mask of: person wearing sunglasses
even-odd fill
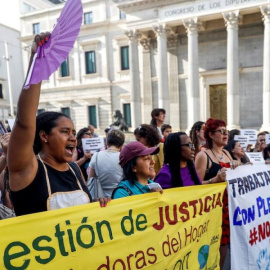
[[[242,164],[238,161],[233,159],[228,151],[222,148],[227,145],[228,141],[229,133],[226,127],[226,123],[222,120],[209,118],[205,124],[204,135],[206,142],[205,149],[198,153],[195,160],[195,167],[198,174],[201,179],[203,184],[210,184],[222,182],[226,180],[226,168],[231,168],[233,169]],[[220,251],[220,268],[222,269],[226,256],[227,252],[227,248],[230,242],[229,214],[228,211],[228,195],[225,189],[223,200],[222,232]]]
[[[80,129],[77,135],[77,146],[74,152],[71,160],[78,164],[83,174],[85,180],[89,179],[88,178],[87,171],[90,161],[92,155],[90,151],[83,151],[82,143],[82,139],[85,138],[93,138],[93,135],[89,127],[85,127],[81,129]]]
[[[197,185],[201,185],[201,181],[197,174],[193,163],[195,156],[195,149],[194,145],[191,141],[190,137],[184,132],[179,132],[175,133],[171,133],[165,141],[164,146],[164,164],[162,168],[155,178],[155,182],[159,183],[163,189],[168,189],[168,188],[188,186]]]

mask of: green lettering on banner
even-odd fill
[[[103,243],[104,241],[103,236],[101,230],[102,225],[106,225],[107,229],[109,233],[110,240],[113,240],[113,236],[110,224],[108,221],[104,220],[100,222],[97,222],[96,224],[96,228],[98,235],[100,243]]]
[[[30,250],[27,245],[21,242],[17,241],[10,243],[6,248],[4,252],[4,262],[6,269],[13,270],[18,269],[22,270],[27,268],[28,267],[30,263],[30,259],[22,260],[25,262],[20,266],[15,266],[11,264],[11,260],[13,260],[26,255],[30,253]],[[10,250],[14,247],[20,247],[24,250],[23,251],[12,254],[9,254]]]
[[[145,215],[143,214],[139,214],[136,219],[136,227],[138,231],[142,231],[146,229],[147,227],[147,225],[146,225],[142,227],[139,226],[147,223],[147,219]]]
[[[129,214],[128,216],[124,216],[121,221],[121,228],[123,233],[128,236],[134,234],[134,227],[132,215],[132,210],[129,210]],[[130,228],[129,232],[126,228],[125,223],[126,219],[129,223],[130,221]]]
[[[35,239],[32,244],[33,248],[37,251],[45,251],[49,252],[49,256],[46,258],[41,258],[41,256],[35,256],[36,261],[41,264],[46,264],[53,260],[55,258],[56,252],[54,248],[49,246],[41,246],[39,245],[41,241],[45,241],[50,242],[53,240],[50,237],[46,236],[40,236]]]
[[[55,227],[55,237],[56,237],[58,241],[59,249],[61,253],[62,256],[69,256],[67,255],[70,253],[66,252],[64,242],[63,237],[65,234],[65,232],[60,230],[60,226],[58,223]]]

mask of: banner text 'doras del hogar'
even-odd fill
[[[206,185],[165,190],[163,194],[157,193],[151,193],[111,201],[104,209],[97,203],[51,211],[0,221],[0,250],[1,258],[0,269],[88,269],[107,270],[138,269],[201,269],[219,269],[219,250],[221,231],[222,199],[226,183],[215,185]]]

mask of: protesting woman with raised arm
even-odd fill
[[[76,146],[76,140],[73,122],[66,116],[57,112],[46,112],[36,117],[36,113],[38,106],[41,87],[41,83],[30,85],[28,90],[22,90],[18,103],[18,108],[17,115],[10,139],[8,151],[8,163],[10,175],[10,180],[11,198],[13,202],[16,215],[22,215],[88,203],[90,202],[90,195],[84,181],[79,168],[75,163],[70,163]],[[30,67],[33,60],[33,56],[37,49],[37,44],[42,45],[49,40],[49,33],[37,35],[33,43],[29,67]]]

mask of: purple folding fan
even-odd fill
[[[32,64],[29,72],[27,78],[24,89],[28,89],[31,84],[36,84],[43,80],[48,80],[51,74],[56,71],[61,64],[65,61],[69,53],[73,47],[75,41],[79,33],[82,21],[82,17],[83,13],[82,4],[81,0],[67,0],[67,1],[62,11],[52,32],[49,40],[43,45],[39,46],[34,56]]]

